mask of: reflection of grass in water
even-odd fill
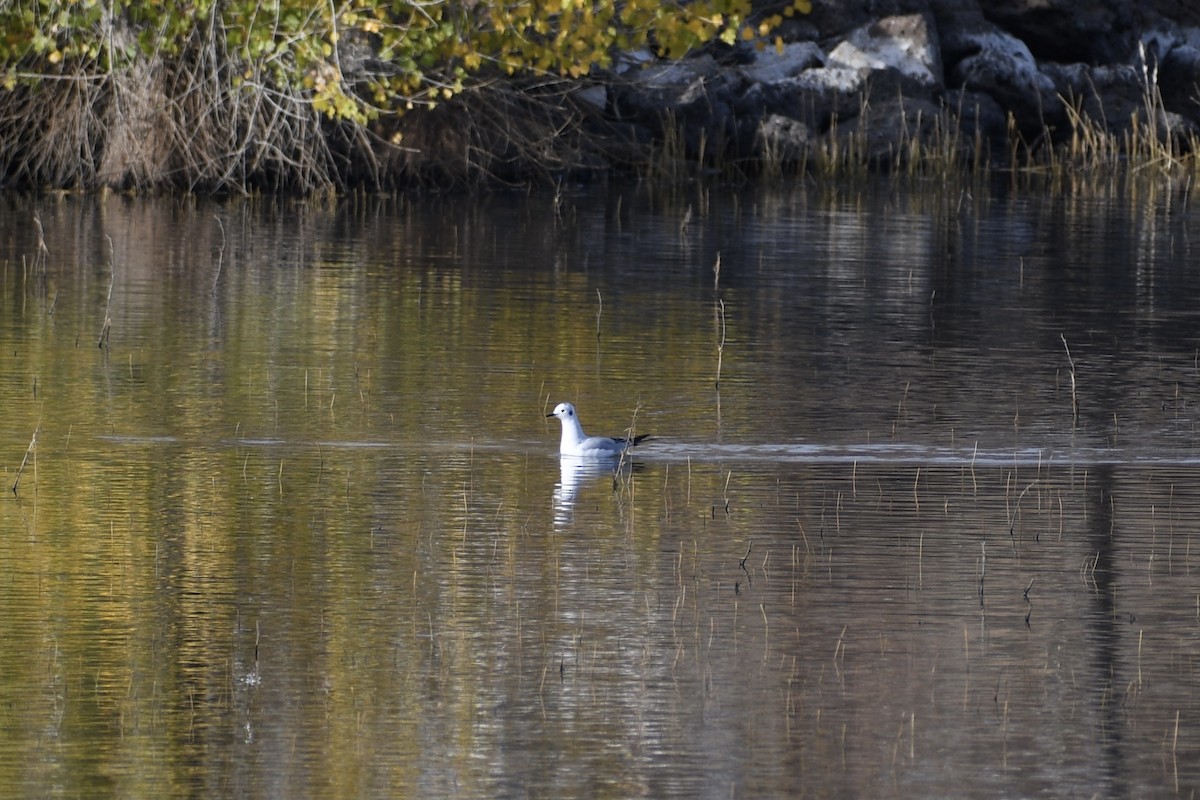
[[[515,724],[525,703],[552,735],[569,722],[617,746],[631,741],[628,759],[636,771],[669,746],[685,747],[690,710],[701,704],[707,734],[736,720],[747,697],[770,701],[756,707],[756,755],[773,758],[773,748],[790,747],[825,767],[829,778],[863,774],[862,755],[873,751],[886,781],[889,756],[898,786],[911,788],[910,770],[946,762],[943,748],[972,749],[971,768],[1028,764],[1023,742],[1030,727],[1049,722],[1049,715],[1028,702],[1039,691],[1090,692],[1095,685],[1070,652],[1042,666],[1039,641],[1053,635],[1043,622],[1027,634],[1012,609],[1023,604],[1022,590],[1036,573],[1038,589],[1077,595],[1076,577],[1047,538],[1011,554],[1001,540],[989,555],[987,606],[979,610],[970,588],[970,566],[981,550],[977,541],[955,541],[963,522],[995,545],[1015,519],[1017,533],[1044,529],[1061,517],[1053,489],[1071,489],[1046,470],[1017,479],[1009,468],[981,468],[979,496],[957,467],[922,466],[914,486],[911,467],[853,463],[797,474],[797,500],[777,491],[747,466],[734,472],[698,466],[694,506],[690,500],[692,476],[676,472],[669,486],[657,476],[622,499],[643,509],[658,502],[657,485],[689,497],[673,540],[652,540],[657,529],[644,512],[632,541],[614,547],[627,561],[604,559],[603,543],[577,542],[578,554],[600,558],[564,567],[566,536],[542,534],[488,503],[486,474],[459,475],[461,495],[454,499],[472,519],[450,553],[465,587],[473,572],[480,582],[457,592],[444,608],[413,608],[412,628],[428,624],[428,678],[464,692],[466,702],[436,706],[409,686],[396,689],[430,719],[490,709],[506,725]],[[1138,634],[1137,665],[1150,689],[1131,688],[1127,718],[1162,733],[1162,749],[1175,748],[1169,709],[1155,713],[1151,692],[1172,665],[1154,657],[1164,639]],[[938,743],[969,715],[983,720],[963,743]],[[736,499],[731,517],[712,520],[709,505],[724,492]],[[901,602],[880,596],[916,571],[917,581]],[[1013,632],[1033,641],[1029,662],[1018,660],[1009,640]],[[737,596],[727,578],[745,566],[755,582]],[[830,516],[823,540],[806,534],[819,511]],[[634,480],[662,474],[645,470],[638,476],[621,474],[618,490]],[[480,744],[493,744],[490,724],[475,730]],[[626,599],[628,609],[605,609],[595,604]],[[364,732],[382,723],[363,711]],[[640,698],[636,708],[617,699],[625,692]],[[505,531],[494,531],[485,515],[492,511]],[[1088,708],[1083,700],[1067,699],[1065,709]],[[1120,683],[1104,697],[1120,703]],[[412,597],[417,597],[418,569],[412,569]],[[915,716],[922,716],[922,739],[917,742]],[[863,495],[846,485],[862,477]],[[645,622],[623,615],[643,608]],[[828,785],[811,772],[817,793]],[[545,576],[541,587],[527,576]],[[879,701],[880,711],[862,709]]]

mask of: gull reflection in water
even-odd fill
[[[624,474],[628,474],[632,468],[632,463],[616,458],[593,458],[566,456],[560,456],[560,480],[554,490],[555,525],[564,525],[571,521],[579,491],[588,484],[599,485],[603,480],[612,485],[619,469]]]

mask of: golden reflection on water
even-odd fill
[[[1017,261],[1046,219],[1017,207],[998,217],[982,198],[967,221],[940,199],[906,200],[885,193],[827,206],[811,196],[767,197],[740,216],[701,206],[688,232],[676,225],[694,199],[584,205],[555,218],[539,200],[430,212],[387,204],[326,209],[245,204],[186,210],[138,200],[64,198],[42,212],[53,261],[44,278],[3,270],[3,474],[10,487],[35,429],[39,434],[17,491],[0,500],[0,794],[444,796],[909,796],[1187,793],[1200,781],[1192,696],[1199,624],[1193,346],[1155,332],[1172,324],[1177,288],[1128,293],[1115,270],[1095,285],[1072,258]],[[566,468],[546,403],[574,400],[598,431],[636,426],[656,436],[618,470]],[[1096,332],[1108,306],[1062,307],[1060,297],[1115,281],[1123,328]],[[1072,428],[1060,334],[1079,363],[1084,413]],[[1117,217],[1080,208],[1073,248]],[[95,347],[113,281],[109,348]],[[995,256],[946,264],[931,255],[946,250]]]

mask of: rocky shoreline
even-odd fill
[[[76,64],[60,76],[14,81],[0,88],[0,187],[30,190],[164,190],[207,193],[316,193],[542,184],[630,175],[676,181],[711,175],[731,178],[907,168],[922,175],[1002,168],[1083,168],[1095,174],[1127,164],[1164,166],[1191,179],[1200,149],[1200,3],[1183,0],[811,0],[811,12],[784,16],[797,0],[757,0],[747,30],[772,29],[761,39],[706,45],[684,58],[660,58],[648,49],[623,51],[608,68],[571,79],[555,71],[480,69],[463,77],[463,87],[412,107],[356,116],[331,113],[318,102],[306,72],[290,78],[270,71],[280,60],[246,59],[231,47],[222,24],[195,28],[179,51],[156,51],[98,75],[87,71],[101,62]],[[378,37],[351,27],[330,46],[342,97],[366,98],[401,68]],[[104,40],[135,41],[139,22],[123,16],[97,22],[109,28]]]
[[[1006,163],[1019,146],[1029,151],[1060,145],[1082,132],[1117,142],[1154,141],[1176,155],[1189,152],[1200,138],[1200,8],[1166,0],[1150,4],[1124,0],[920,0],[847,4],[833,0],[816,0],[811,14],[784,20],[777,41],[709,50],[681,60],[666,62],[630,53],[616,69],[577,90],[574,96],[593,118],[632,140],[647,141],[680,134],[687,159],[745,159],[812,166],[832,148],[854,149],[857,157],[875,165],[902,160],[915,149],[953,150],[957,156],[989,164]]]

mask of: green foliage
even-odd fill
[[[610,66],[616,52],[652,46],[661,56],[676,58],[705,43],[722,41],[728,44],[767,36],[782,19],[780,15],[750,26],[751,0],[623,0],[562,0],[432,1],[347,0],[337,3],[314,3],[309,0],[228,0],[217,5],[216,0],[17,0],[0,6],[0,85],[11,89],[18,82],[36,83],[49,75],[96,76],[126,67],[138,59],[187,58],[199,48],[213,48],[223,55],[235,82],[269,80],[279,87],[306,91],[314,109],[332,118],[366,122],[382,113],[399,112],[449,99],[475,82],[505,75],[549,75],[579,77]],[[346,69],[343,63],[347,41],[369,51],[375,68]],[[794,0],[785,14],[810,12],[811,0]]]

